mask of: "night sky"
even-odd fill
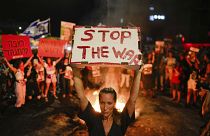
[[[190,41],[197,41],[206,42],[210,41],[210,0],[162,0],[158,1],[152,0],[49,0],[51,1],[43,0],[7,0],[1,3],[0,14],[0,33],[13,33],[18,31],[18,26],[22,26],[23,30],[32,22],[38,19],[43,20],[51,17],[51,32],[52,36],[59,36],[60,28],[60,21],[64,21],[73,22],[79,25],[96,25],[100,22],[107,25],[112,26],[126,26],[130,23],[136,26],[140,26],[145,37],[148,36],[155,38],[172,37],[180,33],[185,35],[186,39]],[[148,18],[153,14],[161,14],[166,16],[166,21],[160,21],[150,22]],[[154,7],[154,11],[150,11],[149,7]],[[123,23],[119,20],[123,18]]]

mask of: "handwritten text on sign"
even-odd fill
[[[67,43],[67,41],[63,40],[47,39],[43,39],[45,38],[41,39],[40,39],[38,48],[38,52],[39,56],[48,57],[63,57],[64,55],[64,47]]]
[[[2,49],[4,56],[5,57],[9,60],[13,59],[29,57],[33,54],[32,53],[30,45],[29,37],[25,36],[11,35],[2,35]]]
[[[139,42],[138,33],[138,29],[136,28],[130,28],[126,29],[120,28],[108,28],[94,27],[90,28],[80,27],[76,27],[75,29],[74,42],[72,54],[72,58],[71,62],[76,63],[84,62],[93,63],[109,63],[116,64],[127,63],[130,65],[140,65],[139,54],[141,54],[138,48],[138,40]]]

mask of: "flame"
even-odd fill
[[[125,103],[126,102],[122,101],[121,102],[117,100],[116,107],[116,109],[120,112],[122,112],[124,107],[125,107]]]
[[[115,69],[114,67],[109,67],[108,70],[103,78],[105,79],[105,82],[101,88],[107,87],[111,87],[114,88],[117,93],[118,98],[117,99],[116,106],[116,110],[117,108],[119,112],[122,112],[128,99],[129,94],[129,90],[125,88],[119,88],[119,80],[120,74],[121,74],[119,69]],[[89,88],[85,90],[86,95],[88,99],[92,105],[96,112],[101,112],[99,102],[99,90],[93,90]],[[140,116],[142,111],[144,107],[144,104],[143,99],[139,99],[137,103],[138,103],[135,108],[135,115],[136,117]],[[101,75],[103,75],[102,73]]]

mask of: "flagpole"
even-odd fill
[[[51,20],[49,16],[49,36],[51,36]]]

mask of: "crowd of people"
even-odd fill
[[[48,95],[49,89],[52,95],[55,99],[58,99],[57,93],[59,89],[63,97],[72,96],[73,84],[74,84],[73,79],[73,74],[72,69],[70,65],[68,57],[62,57],[52,61],[56,58],[43,58],[38,55],[32,55],[24,64],[24,59],[15,60],[8,61],[6,58],[2,57],[1,62],[1,74],[0,74],[2,82],[1,87],[1,101],[10,97],[15,97],[16,99],[15,108],[21,108],[25,104],[25,100],[31,100],[33,99],[40,100],[43,98],[47,102],[48,102],[49,93]],[[59,80],[59,87],[58,84],[57,80]],[[59,74],[59,79],[58,77]]]
[[[185,107],[198,106],[197,99],[203,100],[204,97],[202,92],[205,90],[210,90],[209,86],[210,74],[210,54],[208,54],[208,48],[200,48],[191,47],[187,49],[176,49],[173,45],[169,45],[165,47],[155,48],[151,51],[145,54],[143,75],[141,85],[142,88],[146,90],[146,93],[150,92],[151,96],[154,97],[157,92],[168,93],[172,100],[180,103],[182,98],[184,100]]]
[[[146,50],[142,49],[143,55],[143,63],[144,63],[140,85],[141,91],[142,89],[146,97],[148,95],[153,98],[157,97],[157,93],[166,94],[171,98],[171,100],[177,103],[184,103],[186,108],[194,106],[195,107],[200,107],[202,115],[206,115],[209,111],[210,99],[209,90],[210,92],[210,55],[208,52],[209,48],[205,47],[196,48],[192,47],[187,49],[174,46],[171,43],[163,46],[155,46],[150,50]],[[58,92],[63,98],[68,97],[72,97],[74,88],[73,71],[70,62],[69,56],[62,57],[55,60],[55,58],[43,58],[38,55],[33,55],[27,60],[23,61],[24,59],[17,61],[9,61],[2,56],[1,60],[0,74],[1,78],[0,93],[1,102],[5,97],[13,95],[16,99],[15,107],[20,108],[25,104],[25,100],[37,99],[39,100],[43,98],[47,103],[49,95],[48,92],[52,92],[53,99],[58,99]],[[125,69],[121,71],[120,84],[119,82],[120,87],[130,88],[130,80],[132,76],[132,71]],[[99,84],[102,84],[100,78],[100,67],[85,67],[94,75],[99,78],[95,78]],[[203,104],[198,105],[198,100]]]
[[[140,86],[146,95],[150,94],[152,97],[156,97],[157,92],[168,93],[172,100],[180,103],[183,98],[186,107],[194,106],[198,106],[197,99],[203,100],[204,96],[203,90],[209,90],[210,70],[210,56],[208,53],[208,48],[193,48],[193,47],[186,49],[182,48],[181,50],[170,44],[160,47],[156,46],[148,51],[143,50],[144,56],[143,60],[144,64]],[[23,60],[12,60],[13,64],[10,63],[6,58],[2,57],[1,62],[1,70],[0,74],[2,82],[0,89],[1,94],[1,98],[5,97],[4,94],[12,94],[12,89],[17,98],[16,107],[21,107],[21,105],[25,103],[25,95],[28,99],[32,99],[35,95],[37,99],[45,98],[46,103],[48,100],[48,92],[50,88],[55,99],[59,98],[56,93],[59,89],[64,98],[68,95],[72,96],[72,92],[74,85],[72,70],[69,57],[60,58],[56,60],[53,58],[47,58],[43,59],[37,55],[35,56],[31,56],[24,64]],[[126,86],[128,89],[132,75],[132,71],[126,69],[121,70],[120,84],[119,82],[120,87]],[[96,75],[98,78],[87,78],[87,80],[97,79],[100,82],[100,67],[91,67],[87,66],[87,71],[92,71],[92,76]],[[20,93],[18,90],[25,90]]]

